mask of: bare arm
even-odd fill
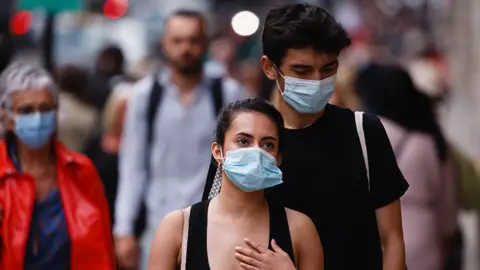
[[[183,215],[181,211],[175,211],[165,217],[159,226],[154,238],[149,261],[149,270],[176,270],[179,262],[179,254],[181,249],[183,221]]]
[[[324,270],[324,260],[323,249],[321,243],[321,241],[315,226],[311,219],[305,215],[301,214],[297,212],[297,218],[301,224],[298,228],[297,232],[298,236],[298,257],[299,257],[297,269],[300,270]]]
[[[376,210],[377,221],[383,249],[383,270],[405,270],[405,246],[403,236],[401,213],[400,201],[396,200],[388,205]]]

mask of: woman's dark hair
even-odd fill
[[[345,30],[328,11],[321,7],[316,5],[305,3],[298,3],[296,4],[289,4],[270,10],[266,17],[262,36],[263,52],[269,59],[279,67],[288,49],[292,49],[313,48],[317,51],[323,53],[333,53],[338,54],[352,43]]]
[[[251,98],[239,101],[230,104],[221,111],[219,115],[216,129],[215,133],[216,137],[216,142],[223,146],[225,141],[225,133],[230,127],[232,121],[236,115],[241,112],[257,112],[262,114],[266,116],[276,125],[279,138],[279,149],[282,150],[282,141],[284,129],[284,123],[283,118],[279,111],[272,105],[267,101],[258,98],[252,99]]]
[[[372,64],[359,71],[356,84],[358,94],[364,105],[366,111],[389,119],[399,124],[408,130],[422,132],[431,135],[435,140],[438,156],[441,161],[445,161],[447,157],[447,144],[437,121],[432,102],[428,97],[416,89],[410,76],[406,70],[398,66]]]

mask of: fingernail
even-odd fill
[[[235,250],[241,250],[241,247],[235,247]]]

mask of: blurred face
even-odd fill
[[[308,80],[321,80],[332,76],[337,73],[338,65],[338,58],[336,54],[319,53],[312,48],[304,48],[300,49],[289,49],[282,61],[281,65],[277,67],[264,55],[261,60],[264,72],[269,79],[273,80],[277,80],[283,90],[284,84],[283,77],[278,74],[279,71],[284,76]]]
[[[224,158],[228,151],[241,148],[256,147],[261,148],[276,158],[278,166],[280,165],[281,157],[279,154],[279,141],[277,128],[274,122],[264,115],[257,112],[239,112],[234,117],[228,129],[225,134],[225,142],[223,147],[214,142],[212,146],[212,153],[218,163],[223,163],[222,158]]]
[[[202,65],[202,58],[206,51],[207,40],[205,30],[205,23],[198,18],[182,16],[174,16],[166,24],[164,37],[162,43],[164,52],[170,63],[173,68],[184,74],[196,74],[201,71]]]
[[[57,107],[55,97],[47,88],[42,90],[28,91],[20,91],[12,94],[11,113],[11,117],[6,117],[6,128],[11,131],[15,130],[15,122],[13,118],[16,116],[28,115],[38,113],[36,112],[44,113],[56,111]]]

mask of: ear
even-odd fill
[[[280,167],[282,163],[283,159],[283,157],[282,153],[278,153],[277,158],[277,167]]]
[[[217,162],[219,164],[223,164],[224,160],[221,158],[224,157],[222,152],[222,148],[217,142],[213,142],[211,146],[211,149],[212,155]]]
[[[15,122],[13,118],[9,115],[5,109],[0,109],[0,119],[1,121],[4,125],[5,130],[14,130],[15,126]]]
[[[265,55],[261,57],[261,62],[262,68],[266,76],[271,80],[276,80],[277,74],[277,72],[275,66],[274,67],[273,62]]]

